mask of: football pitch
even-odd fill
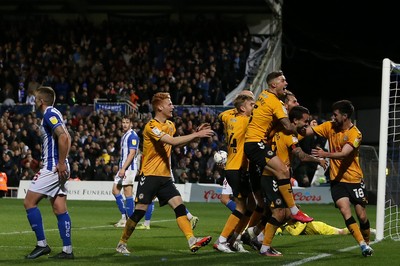
[[[174,212],[167,206],[160,208],[157,202],[154,211],[150,230],[136,230],[128,242],[128,248],[131,252],[129,257],[116,252],[115,248],[121,235],[122,228],[114,228],[113,224],[119,220],[120,215],[114,201],[68,201],[69,211],[72,221],[72,238],[75,260],[67,261],[55,261],[47,256],[43,256],[35,260],[27,260],[23,257],[30,252],[36,244],[36,240],[27,220],[22,199],[0,199],[0,265],[144,265],[292,265],[398,265],[400,258],[399,250],[400,243],[387,239],[370,245],[375,251],[372,257],[364,258],[351,235],[324,236],[291,236],[286,233],[273,239],[273,247],[283,253],[283,257],[263,257],[249,247],[245,246],[249,253],[233,253],[229,254],[221,253],[213,249],[212,245],[219,235],[230,213],[228,209],[219,203],[185,203],[189,210],[201,219],[193,233],[197,236],[211,235],[213,239],[209,245],[202,248],[195,254],[191,253],[186,240],[176,223]],[[62,244],[57,227],[57,219],[52,213],[48,200],[43,200],[39,205],[43,218],[47,240],[52,250],[51,256],[61,251]],[[314,218],[340,228],[344,227],[344,223],[338,210],[331,204],[324,205],[303,205],[302,210]],[[376,206],[368,206],[368,212],[372,227],[375,227]]]

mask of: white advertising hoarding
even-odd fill
[[[111,201],[116,200],[112,194],[113,181],[70,181],[68,184],[68,200],[100,200]],[[185,202],[220,202],[222,186],[215,184],[196,184],[189,183],[185,184],[175,184]],[[302,204],[313,203],[332,203],[329,187],[311,187],[307,188],[293,188],[294,195],[296,203]],[[24,198],[29,187],[31,181],[21,180],[18,191],[17,198]],[[134,189],[134,194],[135,196],[136,189]],[[134,187],[137,187],[136,181]]]

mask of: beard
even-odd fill
[[[341,122],[339,122],[336,120],[331,121],[333,122],[333,127],[336,129],[340,129],[342,127],[343,123]]]

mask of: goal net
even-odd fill
[[[376,238],[378,241],[384,238],[391,238],[395,240],[400,240],[400,212],[399,208],[400,200],[400,111],[400,65],[387,58],[383,60],[382,75],[381,104],[379,151],[378,174],[377,208],[376,225],[377,229]]]

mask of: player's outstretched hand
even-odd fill
[[[198,131],[205,129],[211,129],[211,125],[208,123],[203,123],[195,130]]]
[[[202,138],[207,137],[211,137],[216,134],[211,128],[207,128],[209,129],[203,129],[197,132],[196,132],[198,136],[198,137]]]

